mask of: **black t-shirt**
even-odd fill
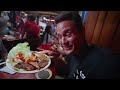
[[[68,79],[74,79],[76,78],[76,74],[78,74],[77,77],[78,75],[77,79],[109,79],[120,78],[120,60],[117,59],[113,56],[111,51],[107,49],[98,47],[93,45],[88,46],[83,48],[82,49],[79,55],[72,55],[66,56],[66,61],[67,61],[69,66],[69,70]]]

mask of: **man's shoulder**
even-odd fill
[[[89,53],[102,55],[111,55],[112,54],[112,50],[110,48],[106,48],[99,46],[91,44],[91,45],[88,46],[89,50]]]
[[[94,61],[94,60],[97,61],[102,59],[103,60],[103,59],[107,59],[110,56],[111,57],[112,56],[112,51],[109,49],[108,48],[104,48],[99,46],[91,44],[91,45],[87,46],[87,48],[85,48],[84,50],[82,50],[82,52],[80,52],[80,59],[86,59],[86,60],[90,60],[90,61],[93,60]],[[72,58],[73,59],[73,57],[76,57],[74,55],[69,55],[64,58],[68,61],[70,62]],[[76,56],[77,57],[77,56]],[[76,59],[76,58],[75,58]],[[97,59],[97,60],[96,59]]]
[[[92,45],[91,47],[90,45],[90,49],[91,49],[89,53],[90,54],[88,54],[86,59],[88,59],[85,61],[89,61],[97,63],[100,65],[101,63],[103,66],[103,62],[105,66],[106,66],[110,65],[111,67],[117,65],[115,66],[120,66],[120,60],[119,59],[120,57],[116,57],[112,52],[112,50],[108,48],[104,48],[99,46]]]
[[[117,59],[113,56],[112,51],[107,48],[103,48],[99,46],[91,45],[90,47],[89,45],[88,56],[87,54],[82,65],[83,66],[82,69],[86,75],[86,72],[90,69],[91,69],[89,75],[91,79],[91,75],[92,75],[94,76],[95,74],[95,78],[120,78],[120,70],[119,72],[120,66],[120,60]]]
[[[91,45],[88,47],[88,51],[85,57],[85,61],[87,62],[91,62],[98,63],[98,62],[100,63],[103,62],[101,63],[105,62],[112,61],[114,60],[113,54],[112,56],[112,51],[110,49],[101,47],[100,46],[92,45]]]

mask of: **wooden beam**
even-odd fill
[[[54,12],[50,11],[24,11],[29,14],[32,13],[30,14],[41,15],[53,15],[55,16],[59,13],[57,13],[53,11]]]
[[[38,14],[50,15],[57,15],[59,13],[52,12],[42,11],[38,11]]]

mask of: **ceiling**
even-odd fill
[[[61,11],[23,11],[26,12],[28,14],[40,15],[44,16],[48,16],[53,15],[51,16],[55,16]]]

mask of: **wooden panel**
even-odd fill
[[[95,25],[96,27],[96,23],[98,16],[99,12],[97,11],[89,11],[88,14],[88,19],[85,26],[86,39],[88,44],[91,43],[92,36],[94,31]]]
[[[117,28],[117,31],[114,37],[114,39],[112,43],[112,49],[114,53],[119,53],[120,54],[120,21],[119,21],[119,24]],[[119,19],[120,20],[120,19]]]
[[[103,28],[100,36],[99,43],[101,46],[105,47],[109,47],[112,45],[110,45],[113,40],[112,39],[113,36],[117,26],[119,20],[118,17],[120,16],[119,12],[113,11],[109,11],[107,14],[106,20],[105,20]]]
[[[91,43],[92,42],[93,44],[97,44],[97,43],[99,39],[100,33],[101,33],[104,22],[106,14],[106,11],[100,11],[99,14],[98,19],[96,23],[96,24],[93,35]]]

